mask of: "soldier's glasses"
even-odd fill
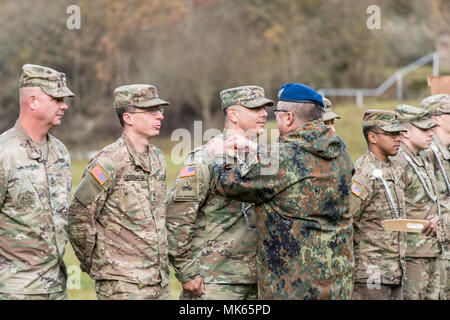
[[[386,135],[392,137],[397,137],[401,136],[401,132],[372,132],[375,134],[381,134]]]
[[[160,106],[153,106],[155,107],[151,107],[144,111],[131,111],[126,113],[130,113],[132,114],[145,113],[149,113],[153,115],[157,114],[157,112],[161,112],[159,113],[164,114],[164,108]]]

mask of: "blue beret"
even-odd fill
[[[280,88],[278,92],[278,98],[280,101],[295,102],[312,102],[319,103],[324,108],[323,96],[313,89],[303,84],[293,83],[287,83]]]

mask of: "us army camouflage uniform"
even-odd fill
[[[399,216],[405,219],[403,191],[404,186],[399,168],[393,167],[391,162],[385,163],[379,160],[372,152],[368,152],[355,162],[356,172],[352,179],[353,183],[350,204],[350,210],[353,216],[355,261],[355,284],[353,299],[402,299],[402,280],[405,273],[406,257],[406,241],[404,233],[384,230],[381,224],[383,220],[397,218],[381,179],[373,177],[373,170],[378,169],[382,170],[384,179],[387,183]]]
[[[445,214],[440,217],[437,224],[437,237],[438,241],[442,244],[450,244],[450,216],[449,214]]]
[[[416,300],[429,299],[438,299],[439,295],[439,270],[437,260],[440,254],[441,250],[439,245],[435,238],[427,237],[421,233],[415,233],[409,232],[407,235],[407,247],[406,256],[407,260],[404,284],[404,298]],[[429,199],[417,175],[411,166],[405,159],[404,154],[409,156],[420,173],[429,190],[435,195],[437,188],[432,166],[423,160],[421,156],[415,155],[405,144],[401,143],[401,149],[395,162],[397,166],[405,169],[404,173],[405,189],[405,207],[407,219],[431,220],[438,215],[437,204]]]
[[[48,151],[43,154],[37,143],[32,140],[18,120],[15,126],[0,136],[0,299],[21,299],[40,300],[67,299],[66,285],[67,273],[63,260],[67,238],[67,214],[71,190],[71,165],[69,153],[64,145],[52,135],[47,134],[45,147]],[[19,84],[20,88],[37,87],[50,97],[56,98],[73,97],[74,95],[66,85],[66,77],[64,73],[42,66],[27,64],[22,67],[22,72]]]
[[[232,199],[256,203],[258,299],[350,299],[352,295],[354,259],[353,252],[353,233],[352,220],[349,210],[349,199],[353,166],[349,156],[341,142],[320,119],[309,123],[280,137],[280,143],[268,152],[267,156],[260,154],[260,162],[241,172],[238,166],[227,165],[213,164],[213,171],[218,180],[218,189]],[[278,160],[278,169],[272,174],[268,175],[269,169]]]
[[[436,154],[431,147],[427,152],[427,160],[431,162],[434,168],[434,171],[436,178],[440,196],[441,216],[450,213],[450,186],[446,183],[450,181],[450,150],[442,143],[437,135],[433,133],[433,144],[437,150]],[[442,249],[442,253],[439,259],[440,277],[440,300],[446,300],[450,299],[450,245],[441,243]],[[450,95],[446,94],[440,94],[428,97],[423,100],[421,104],[421,107],[432,112],[437,117],[450,113]]]
[[[247,203],[224,198],[216,189],[216,183],[211,174],[211,165],[213,161],[206,150],[206,145],[196,149],[188,155],[186,162],[168,196],[167,217],[167,224],[169,235],[169,256],[179,281],[184,283],[202,275],[206,293],[197,298],[189,292],[183,290],[180,299],[223,299],[232,300],[257,299],[256,272],[256,237],[254,205]],[[265,106],[272,106],[274,102],[266,98],[263,88],[255,86],[243,86],[224,90],[220,94],[223,108],[239,105],[250,109]],[[246,159],[238,156],[229,155],[227,161],[234,163],[245,163]],[[224,139],[232,134],[225,130],[222,134],[213,139]]]
[[[167,233],[165,225],[165,216],[166,170],[165,161],[161,151],[152,145],[148,146],[148,158],[137,153],[127,135],[123,134],[117,141],[106,147],[89,162],[80,184],[76,190],[69,212],[69,234],[72,245],[84,271],[89,273],[92,278],[96,280],[96,289],[99,299],[107,298],[111,299],[146,298],[146,286],[157,286],[156,290],[162,290],[169,282],[169,273],[167,253]],[[96,168],[104,173],[104,177],[96,175]],[[132,287],[136,289],[128,291],[120,291]],[[112,283],[111,280],[118,280],[120,283]],[[142,290],[142,296],[138,290]]]
[[[437,159],[435,154],[431,149],[427,150],[427,155],[426,160],[430,162],[433,166],[440,197],[439,196],[440,211],[441,215],[446,215],[450,213],[450,191],[447,186],[440,164],[441,163],[443,166],[444,171],[448,179],[450,179],[450,151],[445,148],[437,136],[433,134],[433,144],[437,149],[440,162]],[[440,299],[445,300],[450,299],[450,245],[441,243],[442,252],[438,262],[440,271]]]
[[[206,293],[199,299],[231,299],[227,291],[239,290],[246,292],[251,285],[256,283],[256,239],[254,205],[224,198],[215,188],[215,181],[211,178],[210,166],[213,161],[203,146],[196,149],[189,154],[183,168],[195,168],[192,173],[183,174],[184,169],[178,177],[168,196],[167,209],[167,222],[169,245],[169,255],[178,280],[183,283],[193,279],[200,275],[204,278]],[[213,284],[224,292],[220,297],[212,293]],[[187,292],[183,292],[181,298],[194,298]],[[224,134],[214,137],[222,139]],[[256,289],[252,296],[256,298]],[[243,213],[243,206],[247,219]],[[226,287],[238,288],[231,289]]]
[[[0,299],[13,299],[17,298],[34,299],[61,297],[66,296],[66,286],[67,274],[63,259],[67,238],[67,213],[70,199],[71,183],[71,164],[69,154],[65,146],[61,142],[51,135],[47,135],[49,150],[47,160],[43,159],[41,153],[18,122],[13,128],[0,135]]]

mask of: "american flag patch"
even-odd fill
[[[97,166],[89,172],[91,172],[91,173],[94,177],[100,184],[100,185],[104,185],[109,179],[105,172],[104,171],[101,166]]]
[[[355,183],[352,183],[351,189],[352,193],[356,195],[357,196],[359,196],[362,192],[362,187]]]
[[[189,166],[191,167],[186,167],[181,170],[180,173],[180,178],[188,177],[193,176],[195,176],[196,172],[196,167],[194,166]]]

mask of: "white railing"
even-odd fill
[[[397,84],[397,100],[403,100],[403,77],[407,74],[432,61],[433,63],[433,75],[438,77],[439,69],[439,54],[436,52],[432,52],[428,54],[410,64],[402,68],[397,71],[379,86],[375,89],[354,88],[342,89],[333,88],[319,89],[318,92],[325,96],[356,96],[356,105],[360,108],[363,104],[363,100],[364,96],[380,96],[389,89],[392,85]]]

